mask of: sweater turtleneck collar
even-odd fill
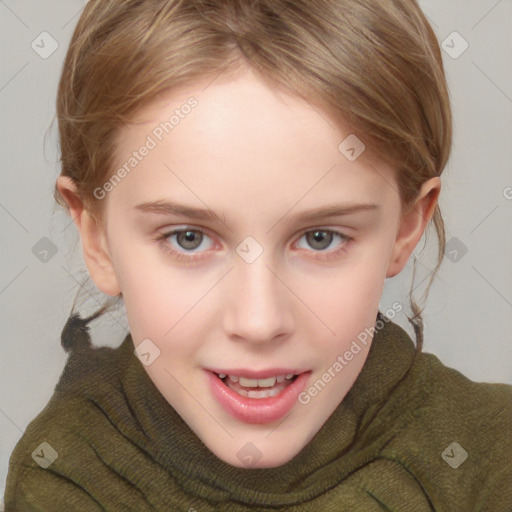
[[[298,504],[326,492],[353,472],[374,458],[400,427],[411,418],[409,413],[421,403],[426,392],[421,385],[401,394],[399,403],[388,402],[388,398],[407,375],[417,354],[413,341],[402,328],[382,316],[377,316],[385,326],[376,331],[363,369],[348,393],[310,442],[292,459],[277,468],[241,468],[229,465],[210,451],[159,392],[134,354],[131,336],[126,337],[120,349],[127,360],[126,369],[121,378],[125,396],[129,398],[131,409],[144,434],[139,441],[155,460],[178,480],[185,491],[205,499],[219,499],[219,495],[241,503],[273,506]]]

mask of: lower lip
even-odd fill
[[[237,419],[246,423],[257,424],[263,424],[277,421],[291,411],[298,399],[299,394],[304,390],[310,372],[306,372],[299,375],[295,380],[276,396],[260,399],[245,397],[240,395],[231,389],[214,373],[210,371],[206,371],[208,375],[210,388],[214,396],[227,412]]]

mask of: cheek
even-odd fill
[[[309,323],[310,337],[323,346],[321,350],[330,354],[341,353],[366,329],[374,326],[385,282],[389,245],[384,238],[374,245],[359,248],[357,254],[353,254],[348,261],[320,278],[319,275],[311,276],[297,284],[298,295],[306,298],[305,302],[319,319],[312,318]]]
[[[164,340],[173,336],[179,331],[180,323],[186,323],[186,318],[183,318],[190,306],[186,307],[192,300],[190,289],[183,289],[180,285],[179,280],[172,280],[160,275],[157,279],[150,275],[152,271],[143,271],[139,269],[124,281],[126,292],[123,292],[124,302],[128,319],[130,323],[131,330],[133,337],[152,337],[156,340]]]
[[[383,273],[364,268],[359,271],[354,269],[346,274],[340,273],[337,279],[331,280],[329,286],[322,291],[317,289],[309,288],[309,297],[307,303],[311,305],[311,309],[316,312],[326,326],[324,338],[329,345],[335,340],[342,345],[349,341],[366,327],[374,324],[381,296],[384,282]],[[330,331],[333,336],[328,336]]]
[[[322,275],[318,273],[306,278],[302,286],[303,296],[308,297],[327,311],[337,309],[340,315],[345,311],[357,317],[360,312],[364,313],[366,309],[378,306],[384,285],[389,256],[389,244],[383,239],[378,243],[366,243],[354,249],[348,256],[346,260],[341,262],[339,266]]]
[[[200,315],[204,304],[200,304],[201,299],[211,286],[208,280],[166,265],[145,265],[143,257],[136,258],[130,257],[123,261],[123,279],[122,286],[124,303],[131,334],[136,343],[143,339],[148,338],[155,342],[163,353],[171,350],[175,354],[182,351],[186,352],[193,349],[194,334],[199,325],[197,315]]]

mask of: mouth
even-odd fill
[[[269,398],[277,395],[293,383],[297,379],[298,374],[291,373],[272,376],[262,379],[248,378],[233,374],[227,375],[223,373],[214,373],[228,388],[244,397],[256,399]]]
[[[269,423],[278,420],[291,411],[297,401],[300,394],[306,386],[311,370],[286,373],[276,373],[269,375],[270,371],[259,373],[260,378],[254,378],[255,372],[239,371],[249,377],[232,372],[228,373],[206,370],[211,393],[217,401],[230,415],[243,422],[257,424]]]

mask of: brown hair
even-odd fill
[[[137,111],[171,88],[248,64],[263,77],[305,98],[316,98],[347,123],[372,153],[396,169],[402,206],[406,207],[414,201],[422,184],[431,177],[440,176],[449,158],[452,140],[452,122],[449,95],[438,41],[429,23],[415,0],[209,0],[90,0],[84,9],[73,35],[65,60],[58,90],[57,107],[62,169],[61,174],[73,178],[79,197],[98,222],[102,222],[102,205],[92,192],[113,174],[117,135],[124,123],[129,123]],[[430,277],[425,298],[443,257],[445,242],[444,223],[437,205],[432,221],[439,241],[437,264]],[[422,310],[412,298],[412,283],[409,295],[413,316],[408,318],[415,330],[417,351],[421,351],[423,340]],[[54,198],[63,207],[68,207],[55,186]],[[413,284],[416,267],[414,258]]]

